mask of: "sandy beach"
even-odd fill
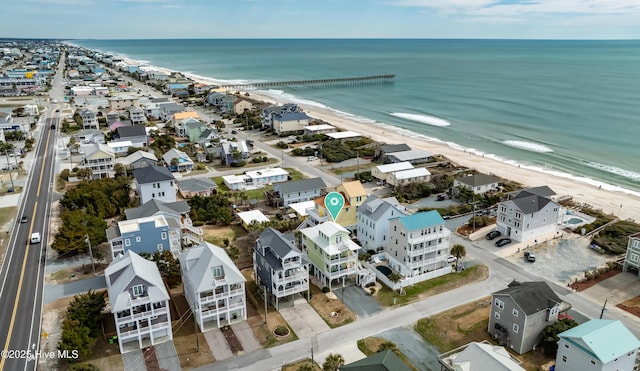
[[[339,116],[330,110],[303,104],[299,104],[309,116],[328,122],[336,127],[361,133],[373,140],[390,144],[405,143],[415,149],[422,149],[435,154],[442,154],[454,162],[462,166],[474,169],[480,172],[491,174],[518,182],[527,186],[538,186],[547,185],[560,196],[571,195],[574,201],[587,204],[623,219],[636,219],[640,213],[640,197],[622,192],[608,189],[604,186],[600,187],[568,178],[517,165],[513,165],[487,157],[480,153],[476,154],[452,148],[445,143],[426,140],[417,135],[413,136],[395,131],[390,128],[375,124],[360,122]],[[276,104],[289,103],[249,90],[250,98]]]
[[[578,180],[564,176],[560,173],[550,169],[543,171],[530,167],[499,161],[483,154],[460,150],[451,147],[446,143],[425,139],[419,135],[413,135],[406,131],[397,131],[392,127],[374,123],[361,122],[338,115],[335,111],[302,103],[297,103],[309,116],[322,120],[342,129],[358,132],[375,141],[391,144],[406,143],[414,149],[422,149],[432,153],[444,155],[452,161],[462,166],[474,169],[480,172],[491,174],[518,182],[526,186],[538,186],[547,185],[556,192],[558,196],[572,195],[574,201],[587,204],[623,219],[636,219],[640,213],[640,196],[635,192],[628,193],[613,186],[605,185],[600,186],[589,184],[590,179]],[[282,98],[277,98],[252,90],[241,94],[249,93],[251,99],[267,102],[273,104],[290,103]],[[198,82],[209,84],[220,84],[221,80],[186,73],[185,76]],[[153,66],[155,69],[170,73],[169,69]],[[126,59],[128,63],[136,64],[134,60]]]

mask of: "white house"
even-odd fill
[[[451,266],[447,261],[450,245],[450,230],[445,227],[445,222],[436,210],[422,212],[407,216],[400,216],[390,220],[389,243],[385,250],[391,268],[396,270],[401,275],[408,278],[415,277],[414,283],[446,274],[451,272]]]
[[[185,296],[198,325],[202,332],[212,328],[218,328],[247,319],[245,288],[245,278],[223,249],[208,242],[205,242],[199,246],[190,249],[179,256],[182,273]]]
[[[282,182],[286,182],[288,179],[289,172],[281,168],[266,168],[261,170],[247,171],[241,175],[232,175],[222,176],[225,184],[230,190],[250,190],[262,188],[267,185]]]
[[[410,169],[393,172],[387,178],[387,183],[393,186],[397,187],[406,186],[415,183],[426,183],[430,181],[430,177],[431,173],[425,168],[413,168],[415,169]]]
[[[166,289],[156,264],[141,257],[133,252],[129,251],[123,255],[117,256],[105,270],[105,279],[107,284],[110,307],[114,317],[120,351],[124,353],[158,344],[173,339],[169,306],[170,297]]]
[[[454,179],[454,183],[453,185],[454,189],[461,187],[473,192],[475,194],[483,194],[490,191],[497,191],[501,180],[495,176],[480,173],[476,174],[464,175]]]
[[[389,242],[389,220],[395,217],[409,215],[405,207],[400,204],[395,197],[391,197],[382,199],[373,194],[368,196],[364,203],[357,208],[357,236],[359,244],[366,250],[382,251]]]
[[[115,155],[111,148],[104,144],[98,143],[94,145],[92,150],[89,150],[80,163],[80,167],[91,169],[93,179],[105,178],[112,177],[114,173]]]
[[[560,209],[560,205],[547,198],[536,195],[526,191],[520,191],[513,199],[499,203],[496,224],[496,230],[500,232],[504,236],[519,242],[528,241],[534,241],[541,237],[551,235],[557,231]]]
[[[640,233],[636,233],[629,236],[628,244],[627,248],[624,262],[623,267],[623,272],[626,272],[632,269],[636,270],[639,277],[640,277]]]
[[[304,112],[287,112],[280,115],[275,116],[273,119],[273,130],[277,135],[281,134],[291,132],[303,131],[308,124],[310,119]]]
[[[80,111],[80,117],[81,115],[83,129],[99,129],[99,122],[98,122],[96,114],[92,111],[88,109],[82,109],[84,110]]]
[[[582,371],[586,370],[605,371],[635,371],[636,358],[640,342],[619,320],[613,320],[594,319],[559,334],[558,349],[556,359],[555,371]]]
[[[154,165],[136,169],[133,170],[133,173],[136,190],[141,199],[141,203],[143,204],[152,199],[157,199],[166,202],[175,202],[177,189],[175,178],[167,168]]]
[[[395,163],[380,165],[376,166],[372,168],[371,173],[372,177],[382,181],[387,182],[389,178],[394,172],[412,169],[415,167],[409,162],[401,162],[399,163]]]

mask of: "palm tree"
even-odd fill
[[[336,354],[330,353],[327,357],[324,362],[322,367],[324,371],[337,371],[345,363],[343,358],[340,354]]]
[[[466,255],[467,255],[467,251],[464,247],[464,245],[456,244],[451,247],[451,255],[455,256],[458,260]]]

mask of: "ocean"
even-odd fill
[[[209,39],[173,40],[73,40],[75,45],[120,55],[149,64],[209,78],[233,82],[275,81],[347,77],[395,73],[394,83],[320,88],[299,87],[267,91],[272,96],[335,110],[338,114],[373,125],[385,125],[396,131],[408,131],[425,139],[444,142],[450,146],[588,183],[640,195],[640,164],[638,160],[640,129],[640,41],[457,40],[289,39]]]

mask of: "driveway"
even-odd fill
[[[313,308],[306,301],[303,303],[299,301],[293,307],[280,309],[280,314],[300,339],[308,338],[320,333],[330,330],[330,328],[327,324]]]
[[[256,338],[249,324],[245,320],[237,323],[232,324],[231,327],[237,338],[240,342],[243,348],[244,352],[249,352],[253,351],[257,349],[261,349],[262,347],[259,342]]]
[[[349,286],[344,288],[344,296],[341,289],[334,290],[336,297],[343,299],[344,304],[361,318],[368,317],[379,312],[383,309],[377,301],[371,296],[366,294],[363,289],[358,286]]]
[[[232,357],[233,354],[227,342],[219,328],[214,328],[203,333],[210,349],[214,357],[218,361]]]
[[[439,352],[434,346],[427,342],[418,334],[409,328],[403,327],[397,327],[373,336],[386,339],[395,343],[399,350],[420,370],[439,370],[440,366],[437,360]]]

